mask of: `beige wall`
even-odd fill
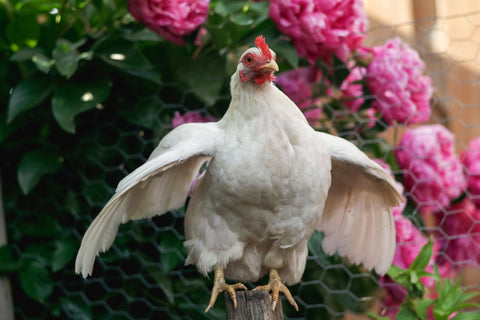
[[[369,19],[369,35],[366,41],[366,45],[378,45],[384,43],[390,37],[399,36],[418,51],[427,64],[427,73],[431,76],[435,86],[435,95],[431,122],[442,123],[454,132],[457,138],[457,149],[461,152],[473,137],[480,136],[480,0],[475,0],[363,0]]]

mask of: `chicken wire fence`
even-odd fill
[[[32,254],[36,254],[32,241],[42,242],[42,230],[31,229],[25,222],[40,219],[45,220],[50,212],[61,212],[62,221],[51,221],[50,230],[59,236],[72,235],[73,241],[78,245],[87,227],[112,194],[121,178],[143,163],[164,134],[172,128],[171,121],[176,112],[185,113],[192,101],[198,102],[194,92],[183,90],[181,83],[163,83],[155,102],[145,101],[142,105],[145,111],[142,116],[108,106],[98,106],[97,110],[81,115],[78,120],[78,141],[70,146],[70,151],[77,161],[62,169],[55,180],[42,179],[37,191],[25,198],[11,192],[7,185],[3,187],[9,238],[23,240],[11,244],[16,252],[28,255],[27,243]],[[184,266],[186,252],[183,246],[183,209],[147,220],[129,222],[121,226],[113,247],[97,258],[92,277],[85,280],[74,274],[73,261],[54,275],[53,295],[66,302],[56,310],[56,316],[73,319],[226,319],[222,297],[208,313],[203,312],[208,302],[212,281],[201,276],[193,266]],[[379,281],[377,276],[357,266],[352,266],[339,257],[325,255],[320,248],[321,234],[316,232],[309,243],[310,252],[302,283],[289,287],[301,310],[296,312],[287,304],[283,305],[287,319],[335,319],[362,312],[381,304],[382,294],[378,291]],[[448,43],[441,51],[413,45],[427,62],[428,72],[435,82],[447,81],[454,82],[456,90],[437,90],[434,99],[432,120],[454,128],[459,146],[466,147],[464,139],[472,129],[480,128],[480,117],[462,117],[461,112],[480,111],[478,104],[464,102],[461,97],[455,96],[463,87],[472,88],[478,84],[478,77],[465,80],[458,79],[454,71],[457,66],[472,63],[479,67],[478,58],[480,46],[480,19],[478,14],[466,14],[461,16],[437,18],[435,25],[422,33],[437,33],[441,38],[448,34],[441,28],[446,24],[459,23],[470,25],[471,33],[459,39],[445,39]],[[51,317],[42,304],[26,298],[13,279],[14,305],[17,319],[46,319]],[[473,48],[473,56],[458,61],[450,54],[460,42]],[[401,26],[373,29],[380,34],[374,40],[382,43],[387,34],[396,34],[406,26],[415,26],[413,22]],[[228,106],[229,98],[227,88],[216,104]],[[418,229],[432,232],[431,226],[418,223]],[[199,112],[219,118],[220,114],[212,114],[208,107]],[[439,56],[447,62],[428,64]],[[479,290],[478,280],[468,287],[473,290]],[[59,225],[69,225],[70,229],[58,229]],[[372,142],[362,140],[359,144],[367,145]],[[464,265],[475,261],[461,261]],[[471,221],[472,226],[480,221]],[[453,116],[451,110],[457,110]]]

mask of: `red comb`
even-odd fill
[[[265,38],[262,36],[264,35],[259,35],[255,40],[255,45],[259,48],[263,55],[264,56],[268,59],[272,59],[271,51],[265,41]]]

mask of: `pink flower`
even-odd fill
[[[285,94],[300,108],[311,125],[315,125],[321,117],[321,108],[316,105],[319,105],[318,100],[312,97],[312,85],[318,81],[322,74],[315,67],[303,67],[297,69],[291,70],[278,74],[275,80],[276,84],[281,87]]]
[[[475,207],[474,203],[467,198],[460,203],[451,206],[443,212],[435,215],[439,229],[438,234],[438,241],[442,246],[445,254],[439,258],[439,263],[449,262],[456,271],[467,264],[476,267],[480,265],[480,210]]]
[[[400,123],[409,124],[421,123],[429,119],[431,111],[430,104],[430,100],[433,91],[431,83],[431,79],[427,76],[423,76],[425,65],[416,52],[409,47],[398,38],[394,38],[386,43],[382,46],[372,48],[373,59],[368,67],[367,73],[367,86],[370,91],[375,97],[372,103],[372,107],[379,111],[381,115],[388,124],[392,124],[396,121]]]
[[[411,221],[402,215],[405,204],[403,204],[403,207],[399,207],[393,208],[392,212],[394,216],[396,235],[396,241],[397,245],[394,257],[393,264],[403,269],[407,269],[412,263],[418,255],[423,246],[428,242],[428,238],[423,234],[420,231]],[[439,246],[434,243],[433,254],[429,264],[426,269],[429,272],[433,273],[433,266],[435,259],[435,257],[439,250]],[[423,284],[429,287],[434,285],[434,279],[430,277],[422,279]]]
[[[208,14],[210,0],[196,0],[192,1],[182,0],[129,0],[128,9],[132,16],[138,21],[146,25],[148,28],[164,37],[167,40],[180,45],[184,45],[183,35],[189,34],[199,27],[206,19]]]
[[[361,83],[354,83],[363,79],[366,73],[366,69],[363,67],[354,67],[350,72],[343,82],[340,87],[344,100],[343,102],[349,111],[357,112],[364,102],[364,97],[363,87]]]
[[[447,129],[440,125],[425,125],[415,129],[407,130],[402,137],[399,146],[393,151],[396,157],[399,165],[403,170],[403,183],[409,196],[415,201],[420,212],[425,213],[430,210],[436,212],[449,205],[450,201],[458,197],[462,192],[466,183],[462,171],[461,163],[455,153],[454,146],[454,137]]]
[[[309,75],[310,69],[307,67],[300,67],[302,68],[295,69],[280,73],[276,77],[275,82],[284,92],[299,108],[303,108],[308,106],[311,104],[312,94],[311,85],[313,84],[309,80]]]
[[[468,150],[461,155],[461,160],[465,168],[465,174],[467,178],[467,189],[470,199],[472,199],[479,208],[480,206],[480,137],[471,140],[468,146]]]
[[[171,124],[173,128],[175,128],[182,124],[186,123],[199,122],[209,122],[216,121],[215,117],[209,116],[203,116],[200,112],[196,111],[190,111],[186,112],[183,116],[177,111],[176,111],[173,118],[172,117]]]
[[[394,282],[390,277],[386,276],[380,278],[380,286],[384,291],[385,295],[382,302],[382,310],[381,315],[389,317],[391,319],[395,319],[401,305],[405,299],[407,291],[404,287]]]
[[[367,19],[360,0],[271,0],[269,17],[276,23],[279,30],[290,38],[296,47],[299,55],[304,56],[311,62],[319,58],[329,63],[333,53],[345,61],[353,50],[360,46],[366,32],[367,24]]]

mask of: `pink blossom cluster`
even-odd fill
[[[167,40],[180,45],[184,44],[183,36],[191,33],[199,27],[206,20],[208,13],[210,0],[196,0],[192,1],[186,0],[129,0],[128,9],[131,15],[138,21],[146,25],[148,28],[164,37]]]
[[[363,79],[366,73],[366,68],[362,67],[354,67],[349,74],[342,83],[340,87],[342,92],[343,102],[347,109],[353,112],[357,112],[364,102],[365,101],[364,97],[363,87],[361,83],[357,83]]]
[[[312,63],[319,58],[327,62],[331,62],[331,55],[335,54],[345,62],[351,52],[360,46],[365,35],[367,27],[367,19],[360,0],[271,0],[269,15],[282,33],[290,37],[296,48],[299,55],[304,56]]]
[[[314,99],[312,95],[312,85],[316,82],[321,75],[315,67],[302,67],[300,68],[291,70],[278,74],[275,80],[276,83],[293,102],[300,108],[311,125],[314,125],[321,118],[321,108],[316,106],[319,102],[318,99]]]
[[[480,207],[480,137],[471,140],[466,151],[461,155],[461,160],[464,166],[464,171],[467,178],[467,189],[469,198],[473,200],[478,207]]]
[[[433,91],[430,78],[423,75],[425,68],[425,64],[414,50],[397,38],[388,41],[382,46],[373,47],[371,50],[373,57],[368,67],[367,74],[367,86],[369,90],[375,97],[372,103],[372,107],[377,110],[388,124],[392,124],[395,122],[406,124],[414,124],[426,121],[430,116],[431,111],[430,102]]]
[[[417,205],[418,209],[423,213],[430,211],[437,212],[450,204],[450,201],[458,197],[464,190],[466,183],[462,170],[462,166],[458,158],[455,153],[453,134],[444,127],[440,125],[425,125],[417,128],[408,130],[404,133],[398,146],[394,151],[397,160],[399,165],[403,170],[404,186],[407,192]]]
[[[174,116],[171,120],[171,124],[173,128],[175,128],[182,124],[186,123],[199,122],[201,123],[206,122],[211,122],[216,121],[216,118],[206,115],[208,116],[203,116],[200,112],[196,111],[189,111],[182,115],[181,116],[180,112],[176,111],[174,114]]]
[[[439,264],[441,265],[445,264],[450,265],[457,270],[466,265],[471,265],[476,267],[480,265],[480,211],[470,199],[466,198],[462,202],[452,205],[442,212],[435,215],[439,229],[437,240],[441,245],[445,254],[440,257]]]

